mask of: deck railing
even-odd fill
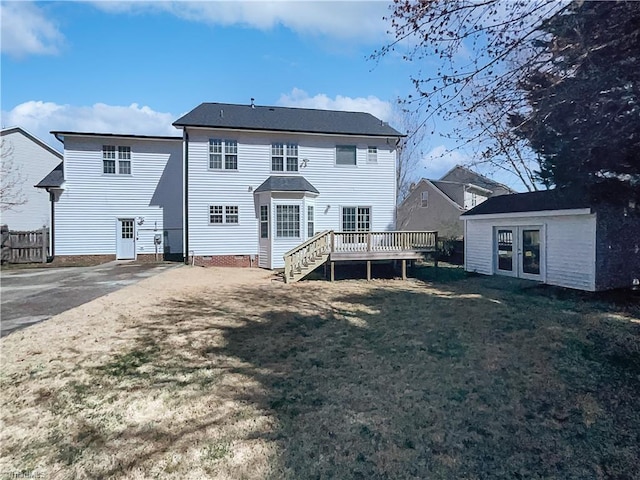
[[[295,273],[312,264],[324,255],[331,253],[331,241],[332,231],[324,231],[317,234],[310,239],[284,254],[285,266],[285,281],[293,277]]]
[[[341,253],[370,252],[415,251],[431,251],[436,248],[437,240],[437,232],[423,231],[393,231],[391,232],[362,232],[358,233],[346,232],[335,232],[333,241],[332,252]]]

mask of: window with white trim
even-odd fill
[[[285,171],[292,172],[298,172],[298,145],[294,143],[280,143],[276,142],[271,144],[271,167],[272,171],[277,172]]]
[[[209,139],[209,169],[216,170],[238,170],[238,150],[237,141],[233,140],[213,139]]]
[[[337,145],[336,148],[336,165],[345,165],[356,166],[356,152],[357,150],[355,145]]]
[[[209,224],[239,224],[239,206],[219,205],[209,205]]]
[[[300,207],[297,205],[276,205],[276,236],[279,237],[300,238]]]
[[[103,167],[103,173],[108,174],[131,175],[131,146],[103,145],[102,149]]]
[[[342,207],[342,231],[347,232],[366,232],[370,231],[370,207]]]
[[[421,192],[421,202],[420,206],[423,208],[429,207],[428,206],[428,191],[425,191]]]
[[[260,205],[260,238],[269,238],[269,209],[268,205]]]
[[[376,146],[369,146],[368,149],[367,158],[367,162],[370,163],[377,163],[378,155],[378,150]]]
[[[310,238],[314,236],[315,225],[314,224],[314,206],[312,205],[308,205],[307,212],[307,234],[308,238]]]

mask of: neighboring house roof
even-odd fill
[[[203,103],[173,123],[177,127],[200,127],[223,128],[242,130],[258,130],[328,134],[399,137],[405,136],[379,119],[368,113],[281,107],[230,104],[218,103]]]
[[[12,133],[19,132],[51,153],[61,159],[63,158],[63,154],[46,143],[40,139],[23,128],[15,126],[17,127],[11,127],[0,130],[0,137],[7,135]]]
[[[60,187],[64,183],[63,168],[63,162],[61,162],[46,176],[37,184],[34,186],[37,188],[53,188]]]
[[[464,184],[434,180],[429,181],[434,187],[445,195],[460,207],[464,206]]]
[[[494,195],[510,194],[517,193],[516,191],[503,184],[497,182],[460,165],[457,165],[443,175],[440,180],[474,185],[492,191]]]
[[[182,140],[182,136],[163,136],[147,135],[125,134],[104,133],[86,132],[58,131],[51,131],[50,133],[60,140],[58,137],[61,136],[76,136],[99,137],[127,138],[142,139],[169,140]]]
[[[255,191],[256,193],[265,192],[271,192],[275,191],[282,192],[310,192],[318,194],[318,190],[303,177],[301,176],[269,176]]]
[[[528,212],[556,210],[585,209],[591,206],[589,201],[585,196],[562,189],[548,190],[492,197],[461,215],[464,216],[481,215],[507,213]]]

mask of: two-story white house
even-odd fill
[[[95,256],[117,259],[152,257],[157,253],[178,253],[186,261],[199,265],[257,266],[265,268],[282,268],[284,252],[325,230],[356,232],[393,230],[395,222],[395,187],[396,147],[402,134],[369,113],[213,103],[203,103],[174,123],[182,132],[182,137],[158,137],[70,132],[53,132],[64,144],[64,169],[55,186],[40,185],[58,191],[55,208],[55,253],[56,257]]]
[[[250,266],[256,263],[263,268],[284,267],[283,254],[322,230],[357,231],[386,231],[394,228],[396,146],[402,134],[368,113],[212,103],[204,103],[173,123],[184,132],[185,252],[198,264]]]

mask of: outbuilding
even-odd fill
[[[558,189],[493,197],[463,214],[465,245],[465,271],[490,275],[497,274],[534,280],[553,285],[589,291],[596,291],[630,287],[640,280],[640,207],[632,202],[624,205],[590,201],[587,195]]]

